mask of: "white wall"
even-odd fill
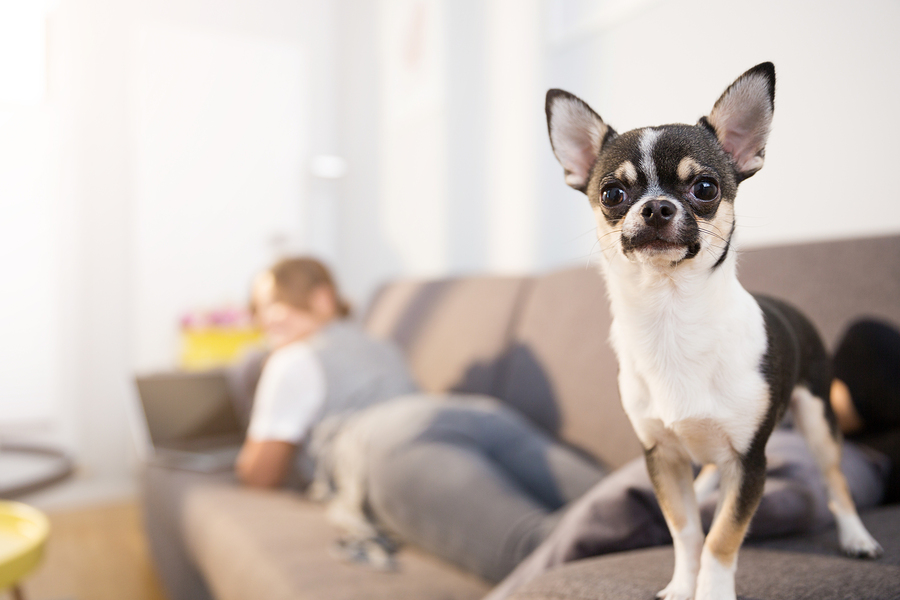
[[[487,94],[486,185],[485,198],[488,208],[488,239],[484,266],[495,271],[530,271],[539,263],[541,250],[534,242],[542,224],[538,222],[539,191],[532,178],[537,172],[539,150],[545,128],[535,116],[542,113],[543,101],[537,91],[541,88],[543,35],[539,0],[491,0],[485,3],[486,37],[484,62]]]
[[[380,215],[374,226],[381,230],[393,252],[398,256],[403,272],[428,276],[446,272],[449,262],[448,239],[451,234],[444,226],[448,209],[447,136],[446,50],[444,22],[440,0],[380,0],[379,39],[378,54],[380,65],[380,143],[378,151],[381,158]]]

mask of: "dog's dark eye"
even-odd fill
[[[718,195],[718,185],[713,179],[700,179],[692,186],[692,194],[699,200],[706,202],[715,200]]]
[[[603,190],[601,197],[601,202],[608,207],[613,207],[618,205],[625,201],[626,197],[626,192],[620,187],[614,185]]]

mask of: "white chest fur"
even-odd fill
[[[768,407],[768,387],[760,370],[767,343],[764,319],[759,306],[737,281],[732,259],[713,271],[680,265],[676,274],[635,264],[623,259],[614,259],[605,266],[613,316],[611,340],[620,362],[620,391],[625,409],[645,447],[653,446],[664,435],[681,430],[701,431],[713,427],[717,440],[723,441],[739,452],[746,451]],[[696,460],[705,461],[703,448],[709,444],[697,438],[696,448],[687,447]]]

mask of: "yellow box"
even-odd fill
[[[226,366],[233,363],[249,350],[261,347],[263,343],[263,336],[261,331],[254,327],[211,327],[186,328],[182,330],[182,344],[181,367],[186,370],[203,370]]]

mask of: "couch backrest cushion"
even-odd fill
[[[534,279],[520,313],[508,357],[501,397],[563,440],[590,453],[612,467],[618,467],[641,453],[641,448],[620,403],[617,387],[617,361],[608,341],[610,318],[604,283],[596,269],[581,267],[554,272]]]
[[[511,322],[518,309],[526,279],[513,277],[471,277],[433,281],[417,281],[403,280],[386,285],[375,296],[364,319],[366,330],[379,337],[392,339],[398,343],[408,358],[415,378],[424,390],[432,392],[452,391],[496,395],[503,354],[509,345]]]
[[[863,316],[878,317],[900,327],[900,236],[837,241],[742,251],[739,257],[738,270],[740,280],[749,291],[770,294],[789,301],[806,313],[817,326],[827,345],[833,350],[839,337],[851,321]]]

